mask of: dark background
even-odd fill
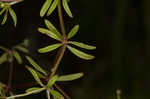
[[[122,91],[122,99],[150,99],[150,33],[150,0],[71,0],[70,5],[74,18],[70,19],[64,12],[64,19],[67,33],[75,24],[80,24],[80,30],[78,33],[73,39],[74,40],[97,46],[97,50],[89,52],[97,57],[91,61],[85,61],[80,59],[73,55],[67,50],[67,51],[60,65],[58,72],[60,74],[68,74],[78,72],[83,72],[86,74],[82,79],[71,82],[63,83],[57,83],[74,99],[116,99],[115,93],[118,88]],[[28,38],[30,41],[29,45],[30,55],[41,65],[46,69],[50,70],[56,51],[51,53],[43,54],[38,54],[37,49],[56,42],[44,35],[40,34],[37,30],[38,27],[44,27],[44,19],[49,19],[60,30],[59,23],[56,11],[49,17],[40,18],[39,13],[41,7],[45,0],[25,0],[23,2],[12,7],[14,8],[18,18],[17,28],[14,28],[11,17],[4,26],[0,26],[0,45],[2,45],[10,48],[15,45],[23,41],[23,39]],[[24,69],[24,67],[16,64],[15,68],[14,81],[14,86],[17,84],[21,84],[27,82],[29,82],[34,79],[29,75],[28,71]],[[6,62],[4,65],[0,65],[0,73],[1,81],[7,82],[9,66]],[[36,95],[34,96],[23,98],[25,99],[34,98],[45,99],[44,92],[40,97]],[[21,88],[16,90],[23,90]]]

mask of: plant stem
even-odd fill
[[[72,99],[60,88],[61,87],[56,84],[53,85],[67,98],[65,99]]]
[[[11,60],[10,65],[9,77],[8,82],[8,91],[10,91],[12,85],[13,73],[14,66],[12,65],[14,65],[13,62],[13,56],[11,50],[10,52],[10,56]]]
[[[54,76],[62,59],[64,55],[66,48],[66,44],[65,43],[67,39],[66,36],[64,23],[63,18],[62,11],[61,2],[62,4],[61,0],[59,0],[58,9],[58,14],[60,23],[61,31],[63,36],[62,39],[63,45],[60,49],[56,56],[57,57],[53,67],[52,72],[50,76],[50,77]]]
[[[53,70],[52,68],[52,72],[50,76],[50,77],[54,76],[57,70],[60,63],[62,59],[66,49],[66,45],[65,45],[61,47],[59,51],[61,52],[57,54],[59,54],[59,55],[57,59],[55,64],[54,65]]]
[[[21,94],[8,97],[5,99],[11,99],[21,97],[27,96],[33,94],[40,92],[45,90],[45,88],[40,88],[40,89],[29,92]]]
[[[58,13],[60,25],[61,26],[61,30],[63,37],[63,38],[61,39],[66,40],[66,36],[64,23],[63,19],[62,8],[61,6],[62,0],[59,0],[58,7]]]

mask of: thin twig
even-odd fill
[[[48,89],[46,90],[47,96],[47,98],[50,99],[50,89]]]
[[[21,94],[8,97],[5,99],[11,99],[21,97],[27,96],[33,94],[40,92],[45,90],[45,88],[40,88],[40,89],[29,92]],[[3,97],[2,96],[2,98],[3,98]]]
[[[65,95],[66,99],[71,99],[70,96],[67,95],[61,87],[60,89],[60,86],[56,84],[53,85],[57,88],[55,89],[58,89],[63,95],[64,97]]]
[[[10,66],[9,76],[8,83],[8,90],[9,92],[12,86],[12,82],[13,76],[14,67],[13,64],[14,66],[13,62],[13,58],[12,51],[10,51],[10,59],[11,57]]]
[[[61,28],[61,31],[63,35],[63,38],[61,39],[65,40],[66,38],[65,28],[63,19],[62,8],[61,6],[62,0],[59,0],[58,7],[58,12],[59,20]]]
[[[61,2],[62,4],[61,0],[59,0],[58,9],[58,14],[61,28],[61,31],[63,35],[62,41],[63,39],[62,43],[63,41],[63,45],[60,49],[56,56],[57,58],[55,61],[52,71],[51,75],[50,76],[50,77],[54,76],[62,59],[64,55],[66,49],[66,45],[67,46],[65,42],[67,42],[66,36],[64,23],[63,18],[62,11]]]

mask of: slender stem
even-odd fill
[[[8,97],[5,99],[11,99],[21,97],[27,96],[33,94],[40,92],[45,90],[45,88],[40,88],[40,89],[29,92],[21,94]],[[0,98],[1,98],[1,97],[0,96]],[[2,98],[3,98],[3,97],[2,96]]]
[[[60,88],[61,87],[56,84],[53,85],[67,98],[65,99],[72,99]]]
[[[61,31],[63,36],[63,40],[67,39],[66,38],[65,28],[63,19],[62,8],[61,6],[62,0],[59,0],[58,7],[58,12],[59,20],[61,28]]]
[[[63,41],[63,45],[60,49],[56,56],[57,57],[54,64],[51,75],[50,76],[51,78],[54,74],[55,76],[55,74],[62,59],[64,55],[66,48],[66,44],[65,43],[67,40],[66,36],[64,23],[63,18],[62,11],[61,2],[62,4],[61,0],[59,0],[58,9],[58,14],[61,28],[61,31],[63,36],[62,41],[63,39],[62,43]]]
[[[8,91],[11,89],[13,76],[13,71],[14,67],[13,64],[14,66],[13,61],[13,56],[11,50],[10,52],[10,59],[11,57],[10,66],[9,76],[8,83]]]
[[[48,89],[46,90],[47,96],[47,98],[50,99],[50,90]]]
[[[66,49],[66,45],[65,45],[61,47],[59,51],[60,51],[60,52],[55,64],[54,65],[54,66],[52,70],[51,76],[50,77],[54,76],[57,70],[60,63],[62,59]]]

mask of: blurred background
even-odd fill
[[[58,83],[65,91],[70,96],[72,96],[72,99],[116,99],[116,90],[119,89],[122,91],[122,99],[149,99],[150,97],[150,42],[150,0],[85,0],[70,0],[70,7],[74,15],[74,19],[70,19],[64,12],[64,20],[67,33],[75,24],[80,24],[80,30],[76,36],[72,39],[74,40],[97,46],[97,50],[89,52],[88,53],[95,55],[96,57],[93,61],[88,61],[82,60],[72,54],[67,50],[67,51],[60,65],[58,72],[60,74],[67,74],[79,72],[84,72],[85,76],[81,79],[72,82],[62,83]],[[48,19],[60,30],[59,22],[56,11],[49,17],[40,18],[39,13],[41,7],[45,0],[25,0],[21,3],[13,6],[18,18],[17,28],[13,28],[13,23],[11,17],[9,18],[7,22],[4,26],[0,26],[0,45],[5,46],[10,48],[15,45],[21,42],[26,38],[28,38],[30,43],[29,44],[30,55],[45,69],[50,70],[56,51],[51,53],[43,54],[38,54],[37,49],[54,43],[56,41],[44,35],[40,34],[37,30],[38,27],[44,27],[44,19]],[[24,69],[24,66],[17,65],[17,62],[15,65],[15,72],[13,80],[14,86],[20,84],[31,82],[31,80],[34,81],[28,71]],[[0,66],[0,77],[1,81],[7,83],[9,65],[6,63]],[[36,95],[23,98],[24,99],[31,99],[35,98],[44,99],[45,92],[40,96]],[[23,88],[16,88],[16,90],[23,90]]]

